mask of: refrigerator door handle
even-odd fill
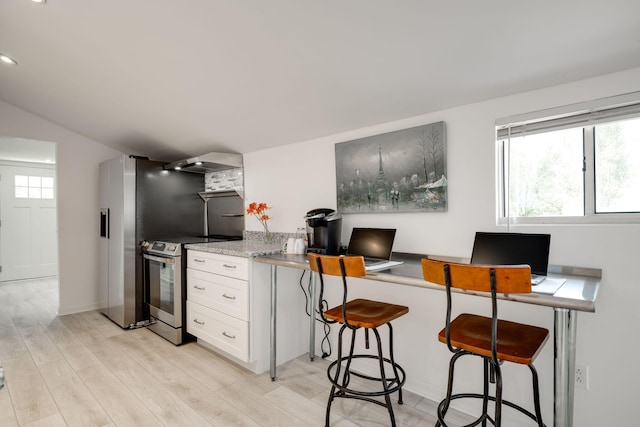
[[[101,208],[100,211],[100,237],[104,237],[109,238],[109,209],[107,208]]]

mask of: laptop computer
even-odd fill
[[[375,270],[388,268],[403,263],[399,261],[390,261],[394,239],[395,239],[396,229],[368,228],[353,228],[347,249],[347,255],[359,255],[364,257],[366,270]]]
[[[532,285],[537,285],[544,281],[547,275],[550,241],[550,234],[542,234],[512,233],[492,232],[476,232],[470,264],[511,265],[528,264],[531,268],[531,279]]]

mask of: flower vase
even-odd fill
[[[271,243],[273,240],[273,236],[272,234],[266,225],[265,224],[264,230],[265,228],[265,232],[264,239],[265,243]]]

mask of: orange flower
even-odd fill
[[[258,220],[263,226],[265,230],[265,232],[269,233],[267,221],[271,219],[269,215],[264,212],[268,209],[272,208],[266,204],[268,203],[260,202],[261,203],[252,202],[248,206],[245,213],[255,216]]]

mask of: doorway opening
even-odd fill
[[[24,281],[25,284],[36,279],[41,279],[58,282],[58,250],[56,144],[51,142],[0,136],[0,283]],[[55,286],[55,290],[59,295],[59,286]]]

